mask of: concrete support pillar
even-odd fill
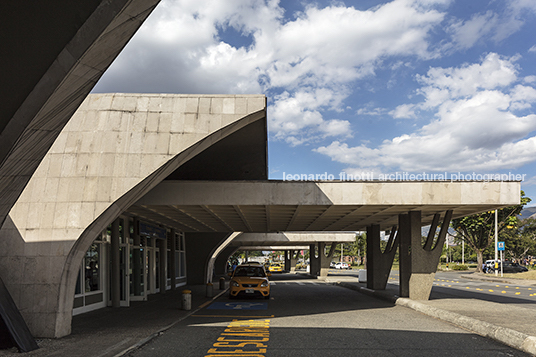
[[[232,233],[185,233],[186,248],[187,278],[187,285],[203,285],[209,282],[207,279],[207,275],[208,263],[214,252]],[[203,269],[199,269],[202,263]]]
[[[121,298],[120,293],[120,285],[121,281],[120,270],[120,241],[119,222],[119,218],[118,218],[112,222],[111,241],[111,268],[110,266],[111,274],[111,295],[112,307],[116,308],[120,307],[120,302]]]
[[[317,248],[316,244],[311,244],[310,247],[310,263],[309,265],[310,269],[309,271],[310,275],[314,276],[318,276],[320,273],[320,269],[318,261],[319,259],[319,253],[317,258],[316,254],[317,256]]]
[[[290,271],[291,262],[290,261],[291,258],[290,255],[291,252],[289,250],[285,250],[284,252],[285,256],[284,261],[284,270],[286,271]]]
[[[171,229],[168,233],[168,244],[171,248],[170,257],[168,267],[170,274],[171,286],[171,290],[175,290],[176,286],[176,256],[175,251],[177,248],[177,243],[176,236],[175,238],[176,233],[174,229]]]
[[[367,227],[367,288],[378,290],[385,290],[394,258],[399,242],[399,236],[396,227],[392,228],[391,233],[384,252],[381,251],[380,240],[380,225],[374,224]]]
[[[332,244],[330,251],[327,256],[325,252],[326,246],[327,245],[323,242],[319,242],[321,243],[318,243],[319,259],[319,277],[324,279],[328,276],[329,266],[331,261],[331,257],[333,253],[334,249],[334,245]]]
[[[289,271],[291,272],[295,272],[298,258],[299,251],[290,251],[290,264]]]
[[[310,274],[322,278],[326,278],[328,274],[330,262],[332,257],[335,250],[335,244],[332,244],[329,252],[326,256],[325,252],[325,248],[326,244],[323,242],[321,242],[316,244],[310,245]],[[317,254],[317,256],[314,255]]]
[[[399,215],[400,237],[401,237],[400,246],[400,296],[416,300],[427,300],[430,294],[437,267],[452,215],[452,210],[445,213],[439,234],[434,247],[432,247],[440,219],[440,215],[436,214],[431,225],[424,247],[422,243],[421,224],[421,211],[413,211]]]
[[[159,256],[160,256],[159,273],[159,278],[160,294],[165,294],[167,287],[167,261],[168,263],[167,254],[167,239],[158,239],[158,245],[160,253]]]

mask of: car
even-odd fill
[[[248,297],[262,297],[269,300],[270,294],[270,285],[268,277],[272,275],[266,272],[263,266],[259,264],[251,263],[253,264],[241,264],[233,272],[229,274],[231,276],[229,298]]]
[[[334,268],[337,269],[351,269],[349,265],[347,264],[349,263],[341,262],[337,262],[336,264],[335,262]]]
[[[503,272],[506,273],[512,273],[525,272],[529,270],[525,267],[517,263],[513,263],[509,261],[504,261],[503,264]],[[499,266],[499,271],[500,269],[500,264]]]
[[[280,264],[273,264],[269,265],[269,269],[268,267],[269,272],[277,272],[281,273],[282,272],[282,268]]]

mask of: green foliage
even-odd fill
[[[536,219],[531,218],[522,220],[520,218],[519,221],[514,227],[508,228],[500,235],[501,241],[505,241],[505,252],[507,259],[513,260],[511,259],[521,260],[527,255],[536,255]]]
[[[452,264],[451,268],[453,269],[451,270],[459,270],[461,271],[468,270],[468,266],[464,264]]]
[[[451,227],[457,232],[457,238],[463,240],[476,252],[479,272],[482,266],[484,251],[490,246],[493,241],[494,237],[495,211],[491,211],[452,220]],[[531,199],[525,196],[524,192],[521,190],[521,204],[504,208],[498,210],[498,234],[508,229],[513,229],[519,225],[519,220],[517,217],[525,205],[529,203]]]

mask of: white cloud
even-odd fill
[[[388,112],[393,118],[398,119],[412,118],[416,118],[415,111],[415,106],[411,104],[405,104],[397,106],[393,111]]]
[[[215,0],[188,0],[168,1],[164,0],[157,8],[107,72],[95,91],[124,91],[155,92],[196,93],[268,93],[272,98],[269,130],[280,140],[292,135],[294,144],[307,142],[306,136],[348,136],[349,124],[334,118],[324,118],[323,109],[343,111],[343,102],[349,94],[348,86],[360,78],[373,75],[377,66],[386,58],[400,56],[428,59],[436,55],[430,48],[429,40],[430,32],[443,21],[445,14],[439,10],[450,2],[443,0],[395,0],[364,11],[334,3],[324,8],[309,5],[292,20],[285,19],[278,0],[239,0],[230,2]],[[247,45],[238,47],[222,41],[218,38],[220,29],[231,29],[253,41]],[[320,99],[320,103],[312,103],[308,98]]]
[[[536,137],[532,136],[536,130],[536,114],[516,115],[516,110],[528,108],[536,102],[536,88],[519,84],[515,62],[517,58],[502,58],[494,54],[489,54],[480,63],[454,68],[431,68],[426,75],[417,78],[424,86],[418,91],[425,97],[420,106],[435,113],[435,119],[423,126],[416,132],[399,136],[385,141],[375,149],[364,145],[353,147],[336,140],[329,145],[318,148],[317,152],[330,156],[333,160],[349,165],[357,169],[374,167],[388,170],[397,169],[408,171],[465,171],[482,170],[486,171],[520,167],[525,164],[536,160]]]
[[[495,28],[499,22],[498,15],[490,11],[483,14],[476,14],[466,21],[461,20],[452,24],[448,30],[452,34],[453,40],[457,45],[457,46],[466,49],[472,47],[475,43],[495,30]]]
[[[536,52],[536,45],[534,45],[527,51],[530,52]]]

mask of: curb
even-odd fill
[[[184,316],[169,325],[162,328],[156,332],[145,338],[139,341],[133,345],[118,353],[112,357],[119,357],[124,356],[129,353],[141,347],[160,335],[167,330],[171,328],[177,324],[191,315],[196,313],[207,305],[207,303],[204,303],[194,310],[192,310]],[[227,292],[230,288],[226,288],[226,289],[222,291],[215,296],[206,302],[214,301],[215,300]]]
[[[536,355],[536,337],[532,336],[507,328],[498,326],[452,312],[436,308],[408,298],[403,298],[385,293],[347,283],[342,282],[334,284],[347,288],[358,291],[362,293],[388,301],[400,306],[407,307],[431,317],[451,323],[457,326],[471,331],[482,336],[489,338],[532,355]]]

